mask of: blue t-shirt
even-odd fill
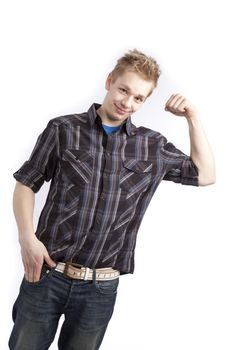
[[[115,126],[110,126],[103,124],[102,125],[103,128],[107,134],[110,134],[120,129],[121,125]]]

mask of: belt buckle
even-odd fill
[[[83,265],[75,263],[70,262],[66,262],[65,265],[65,267],[63,273],[64,277],[71,279],[72,279],[72,277],[68,275],[68,272],[69,266],[74,266],[72,267],[80,268],[80,270],[83,266]]]

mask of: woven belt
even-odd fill
[[[78,264],[70,263],[69,262],[65,263],[59,262],[56,267],[55,270],[61,273],[66,277],[73,279],[89,280],[93,280],[93,270],[87,267],[84,267]],[[103,268],[95,269],[96,273],[96,280],[99,281],[103,281],[117,279],[121,273],[117,270],[115,270],[109,267],[110,268]]]

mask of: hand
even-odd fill
[[[186,98],[179,94],[173,94],[166,103],[165,106],[165,110],[170,112],[178,116],[183,116],[190,119],[195,117],[198,113],[198,112],[195,106],[189,101]]]
[[[49,266],[54,267],[56,266],[55,262],[51,259],[46,248],[43,243],[39,241],[36,237],[37,236],[31,236],[30,238],[24,239],[24,240],[20,242],[21,246],[21,253],[24,266],[25,274],[25,278],[30,282],[35,282],[39,281],[42,267],[44,260]]]

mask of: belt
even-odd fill
[[[73,279],[89,280],[93,280],[93,269],[88,268],[78,264],[68,262],[64,263],[63,262],[59,262],[56,267],[55,270],[61,273],[66,277]],[[95,269],[96,279],[98,281],[103,281],[116,279],[120,276],[120,272],[109,267],[110,268],[101,268]]]

